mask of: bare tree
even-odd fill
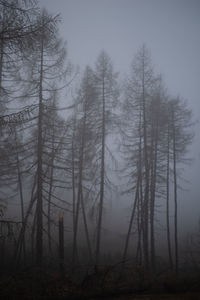
[[[191,124],[192,126],[191,117],[192,115],[191,110],[188,109],[186,104],[179,98],[169,101],[169,113],[170,114],[169,123],[171,135],[171,145],[173,168],[172,166],[173,174],[173,180],[174,202],[174,234],[175,256],[175,270],[177,274],[179,270],[179,259],[178,226],[178,182],[177,184],[178,178],[178,171],[177,167],[178,163],[186,163],[188,159],[185,159],[185,154],[186,156],[188,146],[191,142],[193,135],[191,131]]]
[[[43,160],[44,138],[44,134],[43,130],[45,106],[48,106],[48,101],[51,97],[52,91],[56,91],[59,87],[56,87],[56,81],[64,79],[69,69],[65,67],[64,60],[65,62],[66,51],[62,42],[58,37],[57,19],[53,18],[44,11],[38,19],[38,25],[41,29],[34,44],[33,50],[28,52],[29,56],[26,59],[25,69],[28,73],[27,98],[38,99],[38,109],[37,138],[37,215],[36,223],[37,221],[36,242],[36,260],[38,264],[42,264],[43,250],[43,178]]]
[[[95,109],[96,91],[94,83],[93,72],[89,67],[86,67],[78,93],[76,101],[76,128],[75,132],[73,136],[73,148],[75,145],[76,151],[77,171],[77,192],[74,223],[73,248],[73,266],[77,255],[77,237],[79,216],[80,206],[82,210],[82,212],[88,250],[89,261],[92,262],[92,252],[90,239],[89,234],[87,218],[85,206],[86,195],[88,196],[88,186],[93,179],[91,174],[93,174],[92,169],[94,166],[93,162],[95,154],[95,121],[94,117]],[[74,173],[74,163],[72,163],[73,169],[72,175]],[[74,160],[74,153],[72,159]],[[74,182],[73,184],[73,190],[74,188]],[[75,192],[72,193],[75,195]]]
[[[129,180],[131,185],[128,192],[135,192],[134,202],[124,249],[123,260],[125,260],[126,256],[134,217],[136,209],[140,207],[140,222],[142,236],[143,254],[145,267],[149,268],[149,226],[150,192],[150,186],[152,145],[151,122],[152,124],[151,107],[153,94],[157,80],[154,74],[149,53],[144,44],[138,52],[132,65],[130,78],[129,76],[126,86],[126,101],[124,105],[124,109],[127,129],[123,130],[124,138],[125,154],[127,157],[128,170],[130,171],[130,176]],[[154,205],[153,204],[154,198],[152,193],[152,208],[151,213],[153,218]]]
[[[100,167],[100,192],[98,208],[97,235],[96,241],[95,258],[95,262],[98,266],[100,255],[101,238],[102,228],[102,220],[104,204],[105,184],[105,163],[106,135],[108,134],[109,124],[111,118],[112,108],[117,101],[118,93],[116,78],[117,78],[117,73],[114,73],[112,64],[110,58],[103,50],[97,59],[95,72],[94,74],[95,78],[95,82],[98,95],[96,100],[97,106],[96,113],[100,112],[99,116],[97,120],[97,134],[99,137],[98,152],[100,153],[99,157]]]

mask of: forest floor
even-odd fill
[[[118,274],[111,271],[95,273],[79,278],[80,272],[72,276],[72,274],[63,276],[63,278],[59,272],[50,272],[46,270],[37,268],[31,268],[25,270],[16,272],[3,277],[1,273],[0,284],[0,299],[5,300],[9,299],[46,300],[94,300],[98,299],[117,300],[159,300],[177,300],[181,299],[190,300],[200,300],[200,276],[177,276],[168,274],[161,278],[158,278],[152,275],[138,276],[128,273],[119,278]]]
[[[111,300],[148,300],[186,300],[200,300],[200,293],[180,293],[176,294],[159,294],[161,295],[156,294],[138,295],[134,295],[124,296],[113,298],[106,299]],[[95,300],[95,298],[93,299]]]

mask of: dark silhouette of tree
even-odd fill
[[[175,270],[177,274],[179,270],[179,259],[178,226],[178,171],[177,166],[178,168],[178,163],[186,163],[188,159],[184,159],[187,152],[188,145],[191,143],[193,135],[191,128],[192,123],[191,120],[192,114],[190,109],[188,109],[186,104],[180,98],[176,98],[176,99],[169,101],[169,122],[171,137],[171,148],[172,158],[171,156],[172,163],[173,181],[174,203],[174,234],[175,256]]]
[[[178,266],[178,227],[177,176],[177,156],[183,164],[187,147],[191,140],[192,136],[189,127],[191,120],[191,112],[182,104],[180,100],[174,100],[174,106],[169,103],[173,103],[169,98],[164,87],[160,76],[156,76],[153,70],[148,50],[143,46],[138,52],[132,65],[131,74],[127,80],[126,85],[125,100],[123,104],[123,110],[121,126],[122,139],[123,145],[122,150],[125,160],[125,175],[127,178],[128,188],[126,192],[134,195],[134,199],[123,254],[123,261],[126,261],[129,242],[134,223],[137,227],[137,235],[138,241],[136,254],[139,264],[143,263],[146,269],[156,270],[156,244],[155,233],[156,199],[166,197],[166,219],[169,260],[171,267],[173,266],[170,232],[169,207],[170,197],[170,173],[173,171],[174,201],[175,263]],[[174,115],[176,111],[176,126],[174,123]],[[167,189],[162,189],[164,185]]]
[[[56,86],[56,81],[64,79],[69,69],[65,65],[65,61],[66,51],[62,42],[58,37],[58,33],[57,18],[53,19],[47,12],[43,11],[41,15],[38,18],[38,25],[41,29],[37,36],[32,50],[27,53],[29,55],[26,59],[25,69],[28,71],[27,98],[38,99],[38,112],[37,135],[37,192],[36,235],[36,260],[38,264],[42,264],[43,250],[43,171],[43,161],[44,139],[45,134],[43,130],[45,106],[48,108],[49,99],[51,99],[51,93],[59,89],[61,87]]]
[[[150,192],[151,160],[152,149],[151,140],[152,136],[151,127],[152,120],[151,111],[152,99],[154,90],[155,90],[157,79],[154,74],[149,54],[146,47],[142,46],[135,58],[131,70],[131,75],[127,82],[126,91],[126,101],[124,105],[124,110],[125,114],[124,119],[128,126],[123,132],[124,134],[124,139],[125,153],[127,156],[127,163],[129,172],[129,181],[131,181],[131,185],[128,192],[133,192],[134,190],[135,195],[132,212],[131,216],[123,254],[123,260],[127,259],[126,258],[129,241],[135,213],[137,206],[140,210],[140,232],[139,237],[142,238],[144,264],[147,269],[149,266],[149,222],[150,198],[151,190]],[[153,216],[154,205],[152,205],[151,212]],[[155,200],[152,194],[152,202]],[[138,242],[141,246],[141,241]]]
[[[118,92],[116,79],[117,77],[117,73],[114,73],[112,64],[110,58],[103,50],[97,59],[95,71],[94,75],[95,77],[95,82],[98,95],[96,100],[97,106],[96,110],[99,114],[97,121],[97,133],[96,133],[99,137],[99,142],[97,150],[99,154],[100,174],[100,186],[98,210],[97,233],[96,238],[95,261],[96,265],[98,265],[99,261],[101,241],[102,223],[102,219],[104,203],[105,187],[106,180],[105,177],[105,162],[106,136],[108,133],[109,127],[111,120],[112,107],[115,106],[116,100],[117,102]]]
[[[88,250],[89,261],[92,262],[92,252],[90,239],[89,234],[85,203],[86,194],[89,198],[88,190],[89,186],[93,180],[92,175],[93,174],[92,169],[94,166],[93,162],[95,154],[95,122],[94,115],[95,111],[96,91],[94,83],[93,72],[89,67],[86,67],[78,93],[76,101],[76,124],[75,131],[73,137],[73,148],[75,147],[76,150],[75,154],[76,162],[77,185],[75,212],[74,223],[73,246],[73,266],[75,261],[76,256],[78,256],[77,249],[77,238],[79,215],[80,209],[81,207],[82,212],[87,244]],[[73,171],[74,174],[74,163],[72,163]],[[74,161],[74,153],[72,158]]]

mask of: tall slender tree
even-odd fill
[[[114,73],[112,64],[110,58],[103,50],[97,59],[95,73],[94,72],[96,89],[98,93],[96,103],[97,101],[97,112],[100,114],[97,118],[97,134],[99,137],[99,142],[97,151],[101,154],[99,155],[100,171],[100,186],[98,210],[97,231],[96,238],[95,261],[96,265],[98,265],[100,257],[101,240],[102,228],[102,219],[104,206],[105,190],[105,185],[106,181],[105,176],[105,164],[106,158],[105,154],[106,146],[106,136],[109,130],[109,123],[111,122],[112,110],[116,103],[118,95],[117,80],[117,73]]]
[[[127,155],[127,163],[131,178],[131,184],[128,191],[135,192],[134,202],[124,249],[123,258],[125,261],[134,217],[137,206],[140,202],[140,220],[142,236],[143,254],[145,267],[149,268],[149,222],[150,216],[149,212],[150,206],[150,190],[151,152],[152,147],[151,142],[151,122],[152,118],[151,113],[151,105],[157,79],[154,73],[149,52],[144,44],[136,55],[131,68],[131,76],[128,78],[126,86],[126,99],[123,106],[127,125],[126,130],[123,130],[124,137],[125,155]],[[142,199],[139,197],[142,193]]]
[[[178,163],[184,163],[188,161],[185,158],[187,151],[188,146],[192,140],[193,135],[191,131],[191,124],[192,126],[191,117],[192,115],[191,110],[188,109],[186,104],[179,98],[169,101],[169,123],[171,135],[171,146],[172,158],[173,182],[174,204],[174,234],[175,256],[175,270],[177,274],[179,270],[179,254],[178,231],[178,182],[177,184],[178,178]]]
[[[32,99],[38,99],[38,112],[37,135],[37,210],[36,217],[36,260],[38,264],[42,264],[43,252],[43,171],[43,161],[44,139],[44,134],[43,130],[45,107],[48,106],[48,101],[51,97],[51,92],[58,90],[58,85],[56,88],[56,80],[59,81],[64,78],[69,69],[65,68],[65,61],[66,51],[63,42],[58,37],[58,20],[50,15],[44,10],[38,19],[38,23],[41,29],[34,44],[32,51],[29,51],[29,57],[26,57],[26,63],[25,67],[29,77],[28,86],[27,98],[32,97]]]

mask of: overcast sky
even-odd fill
[[[74,64],[78,64],[83,69],[86,64],[92,65],[103,48],[112,58],[116,71],[121,71],[122,75],[128,72],[130,64],[135,54],[140,46],[145,43],[151,52],[153,62],[157,71],[163,73],[166,86],[170,94],[175,96],[179,94],[183,98],[188,100],[189,106],[193,109],[194,113],[195,119],[200,119],[200,0],[39,0],[41,7],[45,7],[54,14],[60,13],[62,18],[61,33],[63,39],[67,41],[69,57]],[[192,154],[195,161],[192,168],[186,168],[191,185],[191,189],[186,198],[188,210],[191,208],[191,216],[193,213],[193,209],[190,204],[192,198],[193,203],[192,207],[200,202],[199,196],[200,192],[199,188],[200,150],[200,125],[197,125],[195,141]]]
[[[69,56],[74,64],[78,64],[82,67],[86,64],[92,64],[101,50],[105,49],[112,58],[116,68],[123,73],[128,70],[131,61],[134,55],[142,43],[146,43],[147,47],[151,50],[152,58],[158,72],[163,73],[167,87],[172,94],[179,94],[193,103],[197,107],[200,113],[200,99],[197,98],[200,93],[200,0],[55,0],[40,0],[41,6],[47,7],[49,11],[55,14],[60,13],[62,18],[61,33],[63,37],[68,43],[68,48]]]

